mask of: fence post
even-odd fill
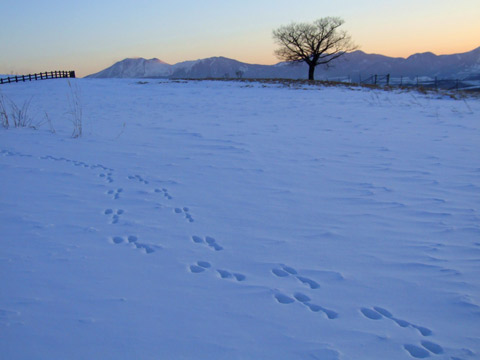
[[[377,76],[375,73],[374,78],[374,85],[377,85]]]
[[[435,76],[435,90],[438,90],[438,87],[437,76]]]
[[[459,86],[459,81],[457,78],[456,83],[456,90],[458,90]]]
[[[66,71],[62,70],[53,71],[42,73],[43,72],[38,73],[22,75],[16,75],[8,76],[4,78],[0,78],[0,84],[3,84],[15,82],[23,82],[35,80],[51,79],[58,78],[69,78],[67,77],[75,78],[76,76],[74,70]]]
[[[419,79],[417,75],[416,80],[417,78],[416,84],[417,82],[417,89],[419,86]]]
[[[390,74],[387,74],[387,86],[389,86],[390,78]]]

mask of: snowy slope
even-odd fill
[[[127,58],[101,71],[93,76],[91,77],[104,78],[138,78],[167,77],[171,75],[171,68],[172,66],[158,59],[131,58]]]
[[[412,94],[337,88],[286,88],[276,85],[211,82],[151,82],[143,85],[130,80],[73,80],[80,90],[84,117],[84,137],[71,140],[67,96],[70,88],[63,79],[4,86],[0,91],[18,104],[33,96],[29,111],[39,122],[46,110],[57,133],[51,134],[47,129],[0,129],[0,226],[3,235],[0,250],[0,351],[4,359],[400,359],[423,358],[459,360],[480,358],[480,132],[478,100],[458,101]]]

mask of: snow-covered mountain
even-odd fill
[[[89,76],[89,77],[108,78],[142,78],[163,77],[171,75],[170,69],[172,66],[156,58],[151,59],[137,58],[127,58],[100,72]]]
[[[472,51],[460,54],[446,55],[436,55],[430,52],[415,54],[407,58],[394,58],[376,54],[370,54],[360,51],[349,53],[329,67],[320,66],[316,68],[315,78],[320,79],[349,76],[355,79],[373,74],[390,74],[395,77],[405,76],[409,77],[422,76],[443,78],[480,79],[480,47]],[[303,64],[293,64],[281,63],[274,65],[259,65],[240,62],[236,60],[223,57],[214,57],[193,61],[188,61],[170,65],[158,59],[131,58],[120,61],[110,67],[87,77],[94,78],[233,78],[278,78],[305,79],[307,75],[307,67]]]

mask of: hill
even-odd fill
[[[368,54],[362,51],[357,51],[347,54],[329,67],[318,66],[315,75],[316,79],[324,79],[340,77],[349,77],[356,81],[362,77],[364,78],[373,74],[389,74],[394,77],[413,77],[417,76],[474,80],[480,78],[480,47],[469,52],[450,55],[436,55],[430,52],[415,54],[406,58],[396,58],[375,54]],[[114,64],[108,68],[86,77],[93,78],[232,78],[238,77],[249,78],[272,78],[305,79],[307,75],[307,67],[303,64],[297,64],[279,63],[275,65],[266,65],[250,64],[223,57],[213,57],[199,60],[182,62],[170,65],[157,59],[131,58],[125,59]]]

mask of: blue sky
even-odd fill
[[[293,21],[297,22],[312,21],[323,16],[341,16],[345,21],[344,29],[350,32],[360,49],[366,52],[405,57],[417,52],[431,51],[440,54],[444,54],[468,51],[480,46],[480,8],[478,0],[407,0],[401,1],[355,0],[274,0],[245,0],[241,1],[207,0],[197,1],[187,0],[157,1],[145,0],[85,0],[81,1],[57,0],[0,0],[0,7],[0,73],[25,73],[52,70],[75,69],[81,77],[97,71],[127,57],[156,57],[169,63],[215,56],[224,56],[251,63],[272,64],[278,62],[273,53],[275,48],[271,33],[273,29]]]

